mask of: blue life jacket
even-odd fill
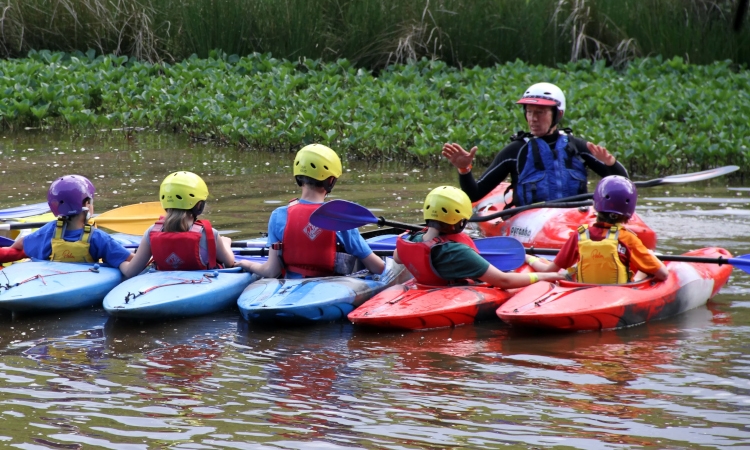
[[[520,206],[586,193],[587,173],[584,163],[573,151],[568,149],[569,138],[567,134],[561,132],[556,142],[554,152],[542,138],[526,138],[526,146],[527,156],[523,169],[518,171],[519,175],[515,196]]]

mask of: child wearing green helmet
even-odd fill
[[[274,210],[269,220],[268,235],[269,256],[267,262],[262,264],[248,261],[240,261],[235,264],[247,271],[266,277],[277,277],[283,273],[289,278],[328,276],[337,274],[337,246],[342,246],[345,253],[358,258],[371,273],[381,274],[385,267],[383,260],[372,252],[369,246],[356,229],[336,232],[321,229],[311,224],[309,220],[311,213],[322,204],[342,173],[342,166],[339,157],[332,149],[320,144],[311,144],[298,151],[294,161],[293,173],[296,181],[301,190],[301,197],[293,200],[287,205]]]
[[[165,178],[160,187],[160,201],[167,213],[145,232],[131,265],[124,272],[127,277],[136,275],[144,269],[152,257],[157,270],[207,270],[223,266],[229,267],[234,265],[234,255],[231,249],[231,239],[221,236],[212,227],[208,220],[199,220],[198,216],[203,212],[208,194],[207,186],[200,176],[190,172],[182,171],[172,173]]]
[[[477,279],[500,288],[516,288],[523,287],[540,280],[549,281],[563,279],[562,275],[555,273],[526,274],[502,272],[480,256],[472,239],[462,232],[472,214],[472,205],[466,193],[459,189],[451,186],[441,186],[432,190],[425,199],[423,210],[427,228],[419,232],[403,234],[398,238],[394,258],[396,262],[404,264],[419,284],[442,286],[467,279]]]

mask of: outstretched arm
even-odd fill
[[[505,289],[525,287],[537,281],[554,281],[564,279],[564,276],[557,273],[505,273],[491,265],[487,271],[479,279],[494,286]]]
[[[267,261],[261,265],[261,263],[244,260],[235,261],[234,266],[237,267],[241,267],[247,272],[258,274],[263,277],[272,278],[278,277],[282,272],[282,268],[281,259],[278,253],[278,250],[270,249]]]

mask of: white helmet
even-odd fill
[[[561,89],[552,83],[538,83],[531,86],[526,90],[521,99],[516,102],[517,104],[530,105],[551,106],[556,108],[557,112],[554,116],[552,126],[556,125],[561,120],[566,108],[566,101],[565,96]]]

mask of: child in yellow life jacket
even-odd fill
[[[30,258],[41,260],[49,260],[61,262],[96,262],[100,260],[124,272],[132,253],[107,234],[88,225],[87,221],[93,213],[93,200],[95,189],[93,185],[87,178],[80,175],[67,175],[57,179],[50,185],[47,198],[50,209],[58,219],[45,225],[36,231],[15,241],[11,248],[22,251]]]
[[[430,285],[445,285],[467,279],[477,279],[500,288],[516,288],[523,287],[540,280],[552,281],[564,278],[556,273],[536,273],[526,274],[502,272],[480,256],[474,242],[462,232],[472,214],[472,206],[468,196],[460,189],[450,186],[442,186],[432,190],[425,199],[423,210],[427,228],[419,232],[401,235],[397,241],[394,260],[405,265],[419,283]]]
[[[320,144],[311,144],[299,150],[294,159],[293,174],[301,192],[300,198],[292,200],[289,204],[276,209],[271,215],[268,226],[268,240],[269,254],[267,262],[262,264],[244,260],[236,263],[246,271],[258,274],[265,277],[277,277],[283,273],[286,278],[329,276],[342,273],[336,268],[337,246],[343,247],[344,252],[359,259],[370,272],[380,274],[384,271],[385,265],[383,260],[372,252],[369,246],[356,229],[335,232],[318,228],[309,222],[310,216],[324,201],[343,172],[341,162],[338,156],[332,149]]]
[[[125,273],[127,277],[136,275],[144,269],[152,257],[157,270],[204,270],[216,268],[220,266],[231,267],[234,263],[234,255],[231,249],[231,239],[221,236],[212,227],[208,220],[198,220],[198,216],[203,212],[208,194],[208,189],[202,178],[191,172],[182,171],[169,174],[160,185],[160,202],[168,214],[161,218],[145,232],[131,265]]]
[[[551,262],[527,255],[526,260],[537,272],[555,272],[572,267],[577,264],[576,278],[578,282],[601,284],[620,284],[630,282],[637,271],[653,276],[657,280],[665,280],[668,275],[668,270],[659,259],[649,252],[637,236],[622,225],[631,217],[635,210],[637,199],[636,187],[629,179],[619,176],[610,176],[602,179],[597,186],[594,196],[594,208],[597,212],[597,220],[592,226],[582,225],[577,232],[572,234],[555,259]]]

